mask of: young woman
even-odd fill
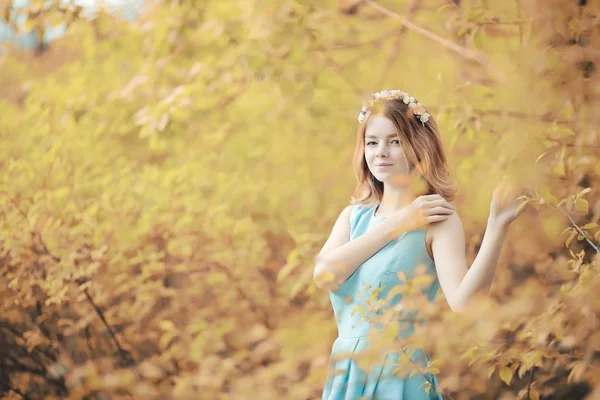
[[[496,265],[509,226],[525,208],[516,213],[519,203],[511,197],[508,202],[501,202],[502,188],[494,190],[486,232],[481,247],[473,264],[467,268],[463,227],[459,215],[450,203],[455,195],[455,188],[449,176],[446,160],[436,123],[419,102],[400,90],[376,92],[360,113],[354,161],[354,167],[358,182],[351,204],[342,211],[316,260],[314,279],[319,288],[328,289],[338,328],[338,337],[334,342],[329,365],[329,374],[322,396],[323,400],[385,399],[406,400],[441,399],[435,375],[418,373],[398,376],[393,373],[394,366],[401,359],[399,353],[385,353],[382,364],[368,371],[362,370],[351,356],[368,348],[367,338],[371,327],[354,309],[375,293],[376,299],[386,299],[391,288],[401,284],[402,274],[410,279],[418,273],[431,275],[431,283],[424,293],[432,303],[440,286],[451,309],[459,312],[477,291],[490,289]],[[398,317],[409,327],[398,334],[405,339],[414,329],[414,317],[403,319],[401,312]],[[429,357],[417,348],[410,358],[410,363],[428,362]],[[386,306],[394,307],[403,297],[396,294]],[[377,113],[374,107],[382,108]]]

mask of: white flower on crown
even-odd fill
[[[371,94],[371,99],[367,105],[363,105],[361,112],[358,117],[359,123],[363,123],[366,119],[368,113],[376,101],[384,99],[385,100],[401,100],[412,110],[414,114],[418,116],[418,120],[423,124],[429,120],[430,115],[422,104],[416,101],[416,99],[408,94],[397,89],[392,90],[385,90]]]
[[[420,103],[410,103],[415,105],[412,107],[416,115],[421,115],[425,113],[425,109],[423,105]]]

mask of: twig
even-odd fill
[[[576,121],[564,119],[558,119],[554,118],[551,112],[546,113],[542,114],[533,114],[516,111],[511,111],[491,109],[487,110],[474,108],[471,110],[481,116],[486,116],[490,115],[495,116],[504,116],[521,119],[531,119],[538,120],[544,122],[555,122],[559,124],[569,125],[573,125]],[[449,110],[459,108],[457,107],[445,107]],[[437,109],[436,107],[427,107],[433,111]],[[582,121],[591,123],[594,121],[586,121]],[[596,147],[596,145],[589,145],[592,147]]]
[[[567,212],[561,209],[554,204],[549,203],[551,204],[550,205],[561,212],[568,217],[571,223],[590,245],[595,249],[596,253],[600,254],[600,248],[592,242],[582,230],[575,222]]]
[[[429,379],[426,375],[419,367],[415,367],[417,370],[430,385],[435,389],[438,394],[439,392],[439,388],[435,385],[434,385],[433,381]],[[410,359],[410,354],[409,356],[404,347],[400,349],[409,359],[409,363],[410,361],[413,365],[417,363],[415,362]],[[444,394],[451,400],[454,400],[453,397],[448,394]]]
[[[390,37],[397,33],[401,32],[406,27],[402,26],[399,28],[397,27],[381,35],[367,41],[363,42],[337,43],[332,43],[326,46],[313,46],[312,49],[322,51],[329,51],[342,50],[355,49],[360,47],[369,46],[380,46],[386,40]]]
[[[513,21],[487,20],[489,21],[473,21],[475,24],[480,25],[523,25],[527,23],[526,21],[521,21],[517,20]]]
[[[362,0],[368,5],[384,14],[401,22],[408,28],[432,40],[464,57],[477,62],[484,66],[493,72],[497,79],[504,80],[503,74],[486,59],[480,54],[471,50],[456,44],[412,23],[404,17],[390,10],[381,6],[373,0]]]
[[[233,272],[227,267],[219,263],[215,263],[212,265],[224,272],[228,277],[231,282],[235,282],[236,284],[234,287],[239,296],[247,300],[252,311],[263,314],[263,321],[267,327],[271,327],[269,313],[263,310],[261,310],[254,298],[254,297],[245,290],[240,278],[233,274]]]
[[[500,116],[507,116],[515,118],[526,119],[537,119],[546,122],[554,122],[565,124],[569,123],[572,121],[564,120],[557,120],[553,119],[551,113],[541,114],[532,114],[516,111],[494,110],[493,109],[487,110],[477,109],[473,109],[473,111],[478,113],[483,116],[489,115]]]
[[[83,291],[87,299],[91,304],[97,314],[101,319],[109,333],[116,345],[119,351],[122,361],[126,363],[130,361],[127,353],[121,346],[115,334],[110,325],[109,325],[102,312],[93,300],[88,291],[86,287]]]
[[[391,70],[391,67],[395,59],[398,57],[399,53],[398,49],[402,38],[408,29],[406,25],[402,25],[399,31],[397,36],[391,53],[385,63],[383,69],[382,74],[381,72],[379,82],[376,87],[381,87],[385,81],[388,75]],[[418,9],[420,4],[420,0],[413,0],[413,1],[408,10],[407,19],[412,19],[412,18]]]
[[[4,387],[13,392],[19,395],[24,399],[30,400],[28,399],[30,399],[27,395],[23,393],[18,389],[11,386],[1,381],[0,380],[0,385],[4,386]]]
[[[360,97],[362,97],[364,92],[357,87],[352,83],[352,82],[345,78],[341,66],[326,53],[322,53],[323,56],[327,64],[331,67],[338,73],[340,78]]]
[[[534,366],[531,371],[528,384],[527,391],[527,396],[528,400],[530,400],[531,399],[530,394],[530,390],[534,374],[535,370],[536,367]]]

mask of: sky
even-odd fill
[[[97,12],[99,5],[107,6],[113,12],[120,13],[122,17],[132,20],[137,19],[142,11],[144,3],[149,1],[139,0],[61,0],[61,4],[68,4],[81,5],[84,9],[84,15],[90,18],[94,18],[95,12]],[[10,41],[17,46],[26,49],[33,49],[39,45],[39,41],[37,35],[33,32],[23,33],[16,35],[7,25],[4,21],[0,21],[0,45],[5,41]],[[42,41],[46,44],[57,38],[65,34],[65,25],[60,25],[56,27],[47,27]],[[29,6],[30,0],[14,0],[14,7],[18,9]],[[18,18],[16,22],[19,26],[26,21],[27,16],[22,16],[22,18]],[[51,0],[47,3],[53,3],[53,0]]]

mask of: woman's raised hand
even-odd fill
[[[507,227],[523,213],[528,206],[527,202],[523,199],[519,199],[518,195],[527,190],[524,188],[518,191],[516,187],[507,183],[502,183],[493,191],[492,200],[490,206],[490,214],[487,222],[502,227]]]

